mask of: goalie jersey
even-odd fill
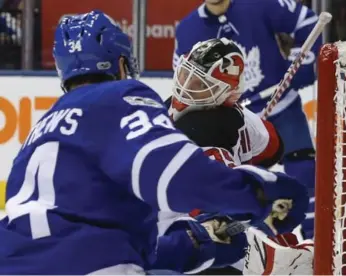
[[[260,92],[279,83],[291,62],[284,57],[277,41],[277,34],[283,33],[291,35],[294,39],[295,45],[302,45],[317,22],[318,18],[313,11],[293,0],[232,0],[230,6],[224,15],[218,16],[212,15],[203,4],[183,19],[177,27],[175,50],[173,58],[173,68],[178,62],[180,56],[189,52],[195,43],[213,38],[226,37],[236,43],[243,52],[245,57],[245,64],[244,79],[245,85],[242,100],[248,99],[252,101],[250,109],[257,114],[265,107],[268,99],[259,99],[256,95]],[[273,111],[272,115],[281,111],[291,104],[298,96],[297,90],[305,86],[313,84],[315,80],[313,64],[322,42],[321,36],[314,45],[305,62],[294,78],[290,88],[285,93],[277,106]]]
[[[0,274],[71,274],[86,274],[121,264],[132,264],[140,270],[149,268],[154,260],[157,237],[162,235],[176,217],[175,212],[186,213],[195,208],[216,212],[226,208],[230,214],[235,210],[260,216],[263,212],[254,194],[248,192],[250,183],[243,183],[243,173],[239,170],[232,170],[205,157],[203,151],[172,125],[165,107],[159,96],[147,86],[135,80],[124,80],[81,86],[62,96],[33,128],[14,161],[7,185],[6,196],[6,211],[8,216],[0,224]],[[197,185],[199,194],[194,193]]]
[[[281,139],[275,128],[270,122],[263,120],[257,115],[246,108],[242,107],[237,104],[230,106],[225,105],[210,108],[194,106],[188,106],[179,102],[173,97],[166,101],[166,105],[169,106],[169,113],[171,117],[175,122],[175,126],[188,136],[191,140],[195,142],[204,149],[206,155],[224,163],[229,163],[230,167],[245,164],[261,165],[268,168],[280,161],[284,151],[284,147]]]

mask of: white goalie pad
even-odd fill
[[[249,246],[248,247],[244,265],[243,275],[313,275],[313,244],[309,242],[299,244],[294,234],[291,233],[277,236],[275,239],[271,240],[262,234],[258,235],[255,229],[250,229],[246,232]]]

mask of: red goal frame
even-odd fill
[[[335,101],[337,86],[337,79],[336,75],[337,71],[336,63],[339,58],[339,50],[336,44],[326,44],[321,48],[318,60],[318,81],[317,116],[316,158],[316,179],[315,202],[315,236],[314,241],[315,245],[314,260],[314,275],[334,275],[335,238],[334,234],[335,230],[335,192],[334,188],[335,182],[335,169],[336,165],[335,161],[336,147],[336,126],[338,118],[336,111],[336,106]],[[345,157],[342,161],[345,175],[346,173]],[[344,144],[342,147],[342,154],[346,153],[346,148]],[[346,183],[342,182],[342,189],[346,191]],[[346,142],[346,135],[344,132],[342,140]],[[345,241],[345,229],[341,235]],[[346,274],[346,269],[342,267],[342,274]],[[345,198],[342,198],[342,206],[346,203]],[[345,256],[342,256],[342,265],[344,265]],[[342,248],[346,249],[344,243]]]

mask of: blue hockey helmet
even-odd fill
[[[96,10],[88,13],[71,16],[67,16],[62,19],[56,28],[53,52],[57,71],[63,86],[66,81],[74,77],[89,74],[103,74],[115,76],[119,73],[119,58],[124,56],[127,69],[127,75],[137,79],[138,73],[138,66],[132,52],[132,44],[130,39],[112,19],[101,11]]]

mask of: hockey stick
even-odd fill
[[[322,32],[326,24],[330,22],[332,18],[331,14],[327,12],[322,12],[319,17],[318,21],[303,45],[299,54],[289,67],[283,78],[280,82],[275,91],[271,99],[267,104],[267,106],[263,109],[262,114],[262,119],[266,119],[272,111],[284,92],[289,86],[294,76],[300,67],[305,57],[307,52],[310,50],[317,39]]]
[[[276,84],[256,94],[252,97],[244,99],[240,104],[244,107],[260,100],[263,99],[270,97],[273,93],[278,84]]]

